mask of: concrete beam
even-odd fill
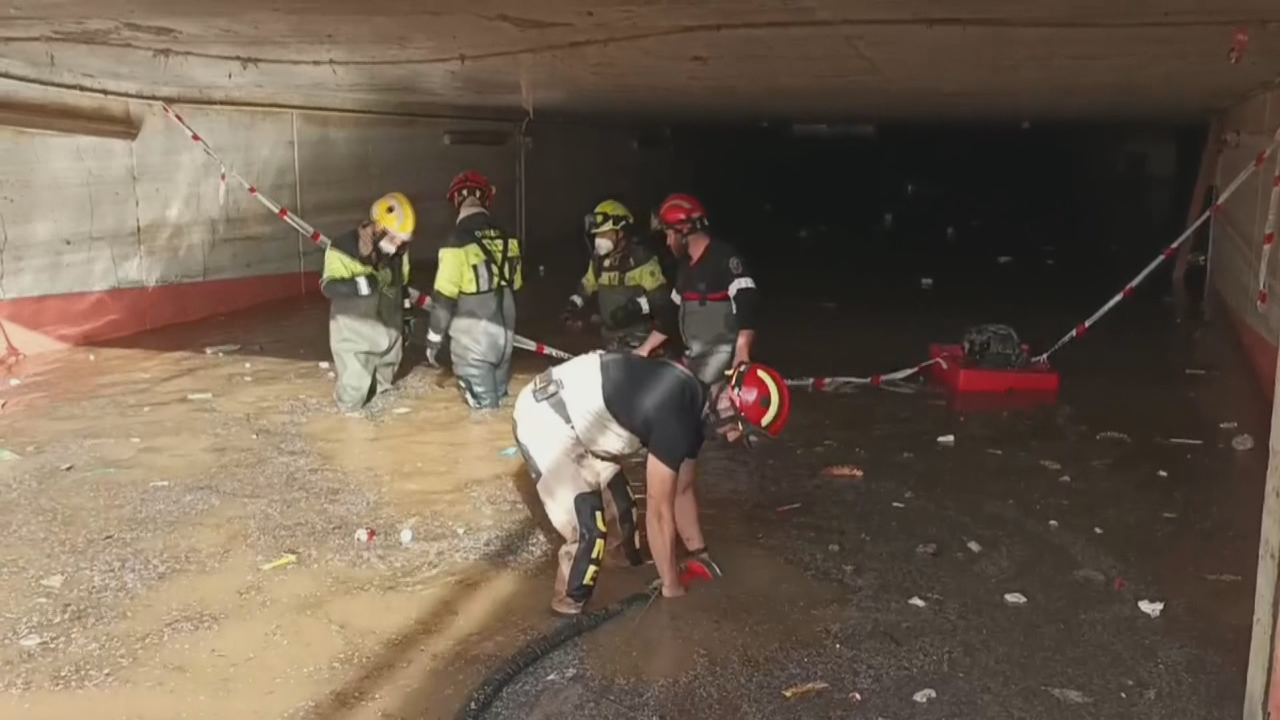
[[[89,115],[77,110],[61,107],[14,103],[0,103],[0,126],[29,131],[122,140],[131,142],[136,139],[141,129],[130,117],[121,118],[104,115]]]

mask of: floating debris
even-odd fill
[[[898,502],[892,502],[892,507],[900,509],[904,508],[907,506],[905,504]]]
[[[34,648],[46,642],[46,639],[37,634],[32,633],[23,637],[17,642],[21,647],[28,648]]]
[[[47,588],[53,589],[57,589],[61,588],[65,581],[65,575],[57,574],[45,578],[39,581],[39,584]]]
[[[950,435],[944,435],[937,438],[937,442],[941,445],[948,446],[954,445],[956,441],[955,435],[948,434]]]
[[[1065,688],[1057,688],[1045,687],[1044,689],[1058,699],[1069,704],[1083,704],[1091,702],[1089,698],[1079,691]]]
[[[1205,578],[1212,581],[1233,582],[1237,582],[1242,580],[1242,577],[1236,575],[1226,574],[1215,574],[1211,575],[1204,575]]]
[[[923,608],[927,606],[927,604],[924,600],[917,596],[912,596],[907,602],[909,604],[919,608]]]
[[[272,562],[261,565],[259,570],[267,571],[294,564],[297,562],[298,557],[296,553],[290,552],[286,552]]]
[[[978,542],[970,540],[965,544],[969,549],[976,554],[982,552],[983,548]]]
[[[792,699],[812,694],[830,687],[827,683],[819,681],[815,681],[791,687],[783,690],[782,695],[787,699]]]
[[[1170,476],[1169,475],[1167,471],[1163,470],[1158,470],[1157,475],[1162,478],[1166,478]]]
[[[776,511],[779,512],[784,512],[792,510],[801,507],[802,503],[793,503],[795,504],[785,505],[777,508]]]
[[[824,468],[820,473],[826,477],[835,477],[857,479],[862,479],[864,476],[864,471],[856,466],[845,464],[840,465],[835,465]]]
[[[412,412],[410,408],[402,407],[397,407],[392,410],[392,414],[400,415],[407,414]]]
[[[1190,445],[1203,445],[1204,441],[1196,439],[1178,438],[1171,438],[1166,441],[1171,444]]]
[[[1160,616],[1165,606],[1165,602],[1159,601],[1141,600],[1137,603],[1140,610],[1154,619]]]
[[[1049,519],[1048,524],[1051,529],[1058,529],[1059,525],[1058,521],[1054,520],[1050,520]]]
[[[1099,440],[1114,440],[1118,441],[1129,442],[1130,440],[1129,436],[1123,433],[1115,431],[1105,431],[1100,433],[1095,437]]]
[[[1220,429],[1235,429],[1238,425],[1238,423],[1231,421],[1227,421],[1219,424]]]
[[[1106,576],[1102,573],[1092,569],[1085,568],[1073,571],[1073,576],[1077,579],[1101,584],[1106,581]]]
[[[913,701],[923,704],[937,698],[937,692],[931,688],[925,688],[915,693],[912,697]]]
[[[186,397],[187,400],[195,401],[196,400],[207,400],[213,398],[213,394],[209,392],[202,392],[200,393],[196,393],[188,394]]]
[[[1003,598],[1006,604],[1013,606],[1018,606],[1028,604],[1028,599],[1023,594],[1015,592],[1004,594]]]
[[[1234,437],[1231,443],[1233,449],[1243,452],[1250,450],[1254,447],[1254,440],[1252,436],[1248,434],[1242,434]]]
[[[242,346],[238,344],[225,344],[206,347],[204,349],[204,354],[215,355],[213,354],[220,355],[227,353],[235,352],[241,349]]]
[[[0,461],[17,460],[21,459],[21,456],[7,449],[0,448]]]
[[[936,556],[938,552],[938,546],[934,543],[925,543],[918,546],[915,550],[917,554],[932,556]]]
[[[1050,460],[1041,460],[1040,464],[1046,468],[1052,470],[1062,470],[1062,465],[1056,461]]]

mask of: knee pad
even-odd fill
[[[625,539],[621,546],[628,562],[635,567],[644,563],[641,551],[641,540],[638,522],[638,508],[633,494],[624,473],[620,469],[606,485],[606,491],[610,493],[618,514],[619,529]]]
[[[578,494],[574,499],[574,509],[578,527],[578,542],[576,551],[569,570],[566,595],[576,602],[584,603],[591,597],[605,554],[607,533],[604,512],[603,498],[597,491]]]

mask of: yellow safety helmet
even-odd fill
[[[599,203],[591,213],[587,215],[584,222],[586,234],[590,236],[613,230],[621,231],[631,226],[634,222],[634,218],[630,211],[620,202],[610,199]]]
[[[389,234],[405,239],[411,238],[416,226],[416,213],[410,201],[402,192],[392,192],[379,199],[370,208],[370,219]]]

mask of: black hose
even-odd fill
[[[654,597],[651,590],[636,593],[598,610],[583,614],[563,622],[527,644],[487,675],[471,694],[467,702],[457,714],[457,720],[479,720],[506,687],[525,671],[567,642],[588,633],[622,614],[631,608],[648,602]]]

